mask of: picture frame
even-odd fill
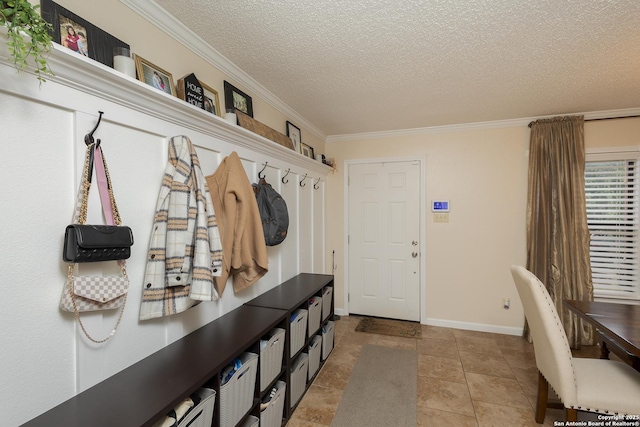
[[[296,126],[292,123],[286,120],[286,133],[288,137],[290,137],[294,145],[294,151],[299,152],[297,153],[302,153],[301,144],[302,143],[301,138],[301,129]]]
[[[301,146],[302,154],[307,157],[313,158],[313,148],[306,144],[302,143],[301,142]]]
[[[218,92],[209,86],[201,82],[200,83],[204,90],[205,102],[205,110],[217,116],[222,117],[222,113],[220,109],[219,97]],[[208,108],[208,102],[211,106],[211,108]]]
[[[191,73],[177,80],[176,87],[177,97],[216,116],[222,116],[220,108],[218,92],[216,90],[200,81],[193,73]]]
[[[106,32],[87,21],[65,8],[50,0],[41,0],[40,6],[42,18],[52,26],[51,36],[55,42],[79,54],[97,61],[112,68],[113,68],[113,54],[114,48],[120,47],[130,49],[130,45]]]
[[[228,82],[224,80],[225,108],[228,110],[233,108],[238,110],[244,113],[253,118],[252,98]]]
[[[168,72],[137,55],[135,55],[135,60],[137,76],[137,79],[147,84],[172,96],[177,96],[172,74]]]

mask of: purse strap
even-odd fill
[[[82,199],[77,219],[77,224],[85,224],[87,216],[88,198],[91,185],[91,178],[93,171],[93,165],[95,165],[96,173],[102,208],[108,225],[121,225],[121,220],[113,192],[111,181],[106,160],[100,146],[95,143],[91,143],[87,145],[83,175],[83,180],[79,190],[83,193],[77,197]]]
[[[76,211],[76,222],[83,225],[86,221],[89,191],[91,186],[91,180],[93,165],[95,165],[101,203],[105,219],[108,225],[121,225],[121,220],[113,193],[111,182],[105,158],[99,145],[90,142],[87,146],[83,171],[83,180],[79,190],[82,194],[78,194],[78,199],[81,198],[79,211]],[[99,340],[92,337],[85,328],[75,301],[75,295],[73,290],[74,278],[75,264],[69,264],[67,277],[68,289],[76,318],[85,336],[91,341],[98,344],[106,342],[114,336],[122,319],[123,314],[126,303],[128,292],[124,294],[124,299],[115,326],[106,338]],[[129,280],[126,269],[126,260],[118,260],[117,262],[121,269],[124,279],[128,282]]]

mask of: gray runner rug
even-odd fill
[[[390,426],[397,427],[416,427],[417,383],[417,352],[413,350],[386,347],[368,344],[363,346],[360,354],[339,404],[331,426],[336,427],[386,427]]]

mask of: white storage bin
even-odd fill
[[[328,357],[331,352],[333,348],[334,342],[334,331],[335,325],[333,321],[328,321],[326,325],[323,327],[322,336],[323,336],[322,341],[322,360],[324,360]]]
[[[310,298],[309,302],[308,325],[308,337],[312,336],[320,327],[320,321],[322,313],[322,304],[323,302],[322,298],[318,296],[313,296],[315,297]]]
[[[260,423],[260,420],[256,417],[252,415],[251,415],[242,423],[241,427],[258,427]]]
[[[260,356],[259,360],[260,366],[260,390],[264,391],[280,372],[283,364],[282,363],[284,351],[285,334],[285,330],[280,328],[276,328],[271,331],[271,338],[268,340],[261,340],[260,345]]]
[[[308,355],[305,353],[301,353],[296,360],[291,368],[290,379],[291,384],[290,401],[291,408],[293,408],[303,395],[306,388],[308,369]]]
[[[194,393],[202,400],[179,422],[178,427],[211,427],[213,423],[213,415],[215,403],[215,391],[207,388],[201,388]]]
[[[291,321],[290,328],[290,334],[291,338],[290,349],[290,357],[293,357],[303,346],[305,342],[306,335],[307,329],[308,311],[304,309],[299,309],[294,311],[292,317],[296,317]]]
[[[258,357],[256,354],[246,352],[239,357],[242,362],[242,366],[234,373],[230,380],[220,387],[220,423],[221,427],[234,427],[238,422],[252,407],[256,380]]]
[[[283,381],[278,381],[275,386],[277,390],[275,394],[268,403],[268,406],[260,412],[260,427],[281,427],[283,418],[284,405],[285,401],[286,385]]]
[[[322,308],[322,321],[326,320],[329,316],[331,311],[331,307],[333,296],[333,286],[325,286],[322,291],[322,297],[323,301]]]
[[[190,396],[193,400],[196,396],[201,400],[192,408],[179,420],[178,427],[211,427],[213,423],[213,415],[215,403],[215,391],[208,388],[200,388]],[[165,425],[166,417],[163,417],[154,424],[154,427]]]
[[[318,335],[314,336],[309,346],[308,351],[309,360],[308,379],[309,381],[315,375],[319,368],[320,362],[322,337],[319,333]]]

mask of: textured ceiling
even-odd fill
[[[307,0],[155,0],[158,4],[278,98],[327,135],[336,135],[384,131],[640,107],[640,0],[634,0]]]

